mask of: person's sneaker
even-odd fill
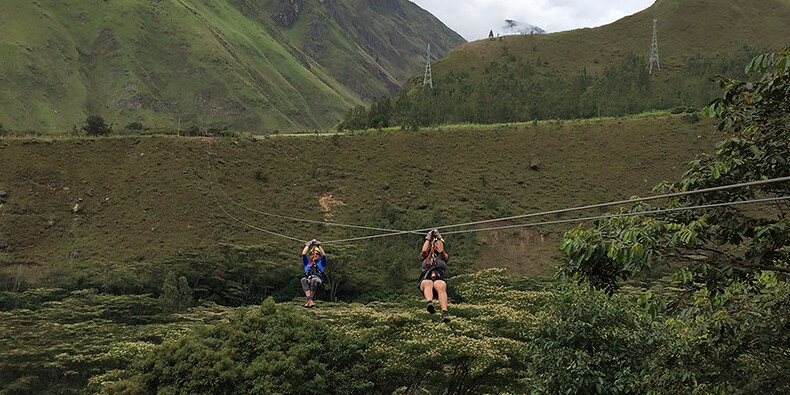
[[[435,309],[433,301],[428,301],[427,304],[426,308],[427,310],[430,314],[434,314],[435,313]]]
[[[441,321],[445,323],[446,323],[450,322],[449,313],[447,310],[445,310],[441,312],[442,317]]]

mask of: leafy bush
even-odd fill
[[[662,346],[647,358],[652,366],[643,377],[645,390],[673,393],[787,393],[790,389],[786,379],[790,364],[790,341],[787,317],[790,313],[790,221],[785,217],[790,207],[785,200],[751,210],[723,207],[680,212],[660,218],[635,217],[602,219],[591,229],[577,228],[567,233],[561,247],[569,259],[562,269],[565,274],[590,281],[598,287],[614,291],[620,281],[651,269],[660,262],[670,263],[677,270],[673,278],[686,290],[694,292],[691,301],[679,293],[667,304],[674,307],[650,336]],[[790,49],[781,53],[758,55],[747,65],[747,73],[760,77],[754,82],[718,79],[726,93],[706,108],[707,114],[720,118],[719,130],[727,131],[727,139],[718,144],[716,155],[697,158],[688,165],[688,170],[677,184],[661,184],[655,189],[664,192],[679,192],[790,176],[788,123],[790,110],[787,93],[790,88]],[[672,198],[667,207],[676,207],[790,195],[790,186],[785,182]],[[632,210],[649,208],[638,204]]]
[[[160,300],[165,311],[168,312],[176,312],[184,310],[191,305],[193,300],[192,293],[185,276],[176,277],[175,273],[171,272],[166,275],[162,289]]]
[[[635,303],[622,296],[610,297],[603,292],[567,283],[547,297],[544,306],[536,312],[536,324],[530,333],[528,342],[531,346],[528,368],[529,375],[534,385],[532,392],[543,393],[588,394],[595,393],[644,393],[638,388],[641,375],[645,372],[651,355],[660,345],[654,340],[660,332],[654,329],[651,321],[643,316]]]
[[[209,327],[200,327],[180,339],[166,342],[136,364],[132,370],[134,376],[110,385],[105,390],[109,392],[142,393],[172,392],[201,393],[320,394],[330,393],[359,394],[371,393],[373,376],[359,361],[364,359],[363,349],[347,336],[322,322],[308,318],[276,305],[271,298],[258,307],[241,310],[228,322]]]
[[[112,127],[107,125],[104,119],[99,116],[92,115],[87,117],[84,125],[81,130],[89,136],[98,136],[107,135],[112,133]]]
[[[140,122],[135,121],[131,122],[125,126],[125,129],[132,131],[139,131],[143,129],[144,127],[142,123]]]
[[[626,279],[661,262],[676,263],[681,269],[675,277],[690,288],[706,287],[714,293],[729,285],[731,281],[745,279],[765,269],[790,274],[790,243],[789,222],[785,214],[790,208],[786,200],[773,203],[774,209],[754,211],[728,207],[720,207],[669,214],[660,219],[642,217],[602,219],[591,229],[578,228],[567,233],[562,247],[569,259],[563,270],[570,275],[578,274],[599,286],[614,289],[618,279]],[[790,114],[787,92],[790,87],[790,49],[780,54],[767,54],[756,57],[746,69],[751,73],[760,74],[759,81],[749,83],[725,79],[719,81],[726,90],[722,98],[713,102],[705,112],[720,118],[719,129],[728,131],[727,139],[718,144],[715,156],[705,156],[689,163],[687,171],[678,183],[657,185],[655,189],[664,192],[680,192],[790,176],[790,154],[788,121]],[[780,197],[790,195],[790,186],[785,182],[672,198],[667,207],[689,206],[752,199],[758,197]],[[639,204],[631,210],[637,211],[650,207]]]

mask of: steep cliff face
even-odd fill
[[[88,115],[100,115],[118,127],[134,121],[157,127],[194,126],[205,127],[226,126],[256,132],[332,127],[349,107],[398,90],[408,77],[422,69],[425,46],[430,43],[438,57],[464,40],[422,9],[404,0],[221,0],[207,2],[198,0],[101,2],[90,0],[29,2],[24,0],[10,0],[0,3],[0,90],[0,124],[11,130],[33,130],[56,133],[70,130]]]

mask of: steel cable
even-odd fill
[[[761,203],[786,200],[790,199],[790,195],[781,197],[767,198],[742,201],[726,202],[702,205],[665,209],[613,214],[576,218],[528,223],[485,228],[480,228],[456,231],[444,232],[445,235],[477,232],[515,228],[578,222],[583,222],[592,220],[634,216],[659,214],[673,212],[719,207]],[[334,244],[355,241],[392,236],[395,234],[380,234],[369,236],[325,241],[324,244]]]

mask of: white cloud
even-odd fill
[[[578,28],[600,26],[645,9],[651,5],[655,0],[507,0],[503,1],[491,0],[411,0],[416,4],[432,13],[444,23],[470,41],[486,38],[491,29],[496,34],[502,33],[505,18],[535,25],[549,32],[563,31]]]

